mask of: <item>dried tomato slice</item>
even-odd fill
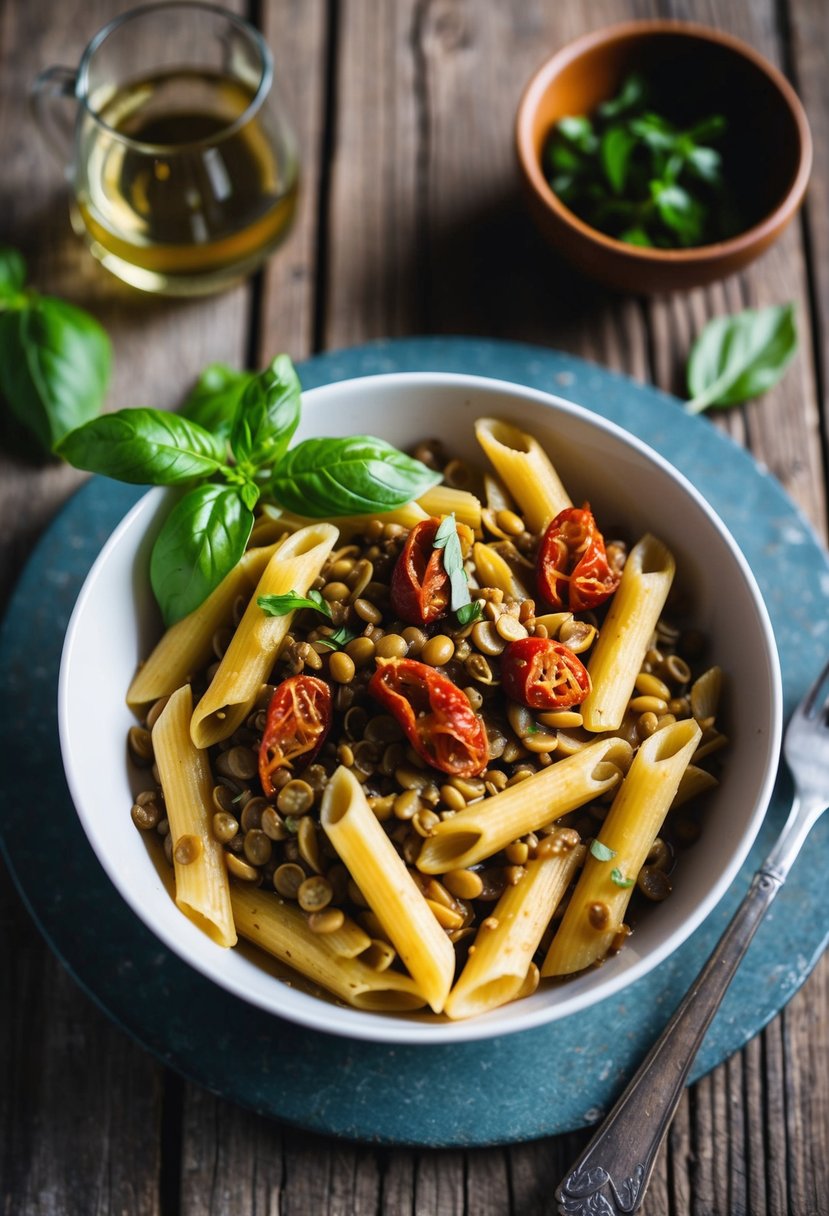
[[[567,607],[572,612],[584,611],[598,606],[610,597],[618,587],[621,575],[609,567],[603,536],[599,532],[589,504],[585,504],[582,508],[566,508],[557,515],[548,526],[539,550],[537,566],[537,581],[540,595],[556,609]]]
[[[266,724],[259,750],[259,773],[264,795],[271,798],[276,792],[272,779],[274,772],[281,767],[291,768],[296,760],[304,757],[304,763],[310,762],[323,743],[330,727],[332,716],[332,697],[329,685],[317,678],[303,673],[289,678],[278,685],[271,698],[267,713]]]
[[[378,666],[368,685],[368,690],[398,722],[412,746],[427,763],[450,775],[464,777],[479,775],[489,762],[489,746],[484,722],[472,709],[464,693],[445,676],[426,664],[404,658],[378,661]]]
[[[398,618],[412,625],[425,625],[437,619],[446,612],[450,599],[450,583],[444,567],[442,550],[433,547],[440,521],[435,517],[418,522],[410,532],[393,570],[390,592],[392,608]]]
[[[501,656],[501,676],[503,689],[507,696],[532,709],[541,710],[565,709],[583,703],[590,690],[590,680],[588,672],[577,656],[564,644],[548,638],[527,637],[508,644]]]

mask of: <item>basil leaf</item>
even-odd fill
[[[238,371],[223,363],[214,363],[205,368],[179,411],[181,415],[197,423],[218,436],[229,439],[234,417],[240,400],[246,388],[255,378],[255,374],[248,371]]]
[[[608,861],[617,855],[615,851],[606,846],[596,838],[591,843],[589,851],[593,857],[600,861]]]
[[[306,597],[302,596],[293,590],[288,593],[280,595],[265,595],[257,597],[257,603],[268,616],[282,616],[299,609],[313,609],[330,618],[332,614],[327,603],[318,591],[311,589]]]
[[[238,562],[244,552],[253,524],[253,515],[244,505],[234,487],[205,484],[192,489],[181,498],[167,517],[153,547],[150,563],[150,581],[167,628],[198,607]]]
[[[598,113],[605,118],[613,118],[627,111],[644,105],[647,99],[648,88],[644,77],[637,73],[631,73],[625,80],[618,94],[613,98],[601,104],[598,109]]]
[[[345,626],[341,626],[331,634],[326,636],[319,636],[316,641],[335,650],[343,649],[348,643],[360,635],[349,630]]]
[[[604,171],[610,185],[615,194],[622,194],[626,184],[630,157],[636,144],[636,138],[626,126],[618,125],[609,128],[601,137],[600,154]]]
[[[287,452],[281,459],[271,479],[269,490],[278,504],[303,516],[315,518],[388,511],[413,500],[440,481],[440,475],[382,440],[368,435],[343,438],[307,439]]]
[[[252,481],[246,480],[239,485],[239,492],[243,502],[248,509],[253,510],[260,497],[261,493],[260,488]]]
[[[198,425],[176,414],[146,408],[130,408],[96,418],[67,435],[55,450],[74,466],[121,481],[138,484],[177,485],[212,476],[223,469],[222,460],[224,453],[222,441]]]
[[[610,877],[614,884],[622,888],[629,888],[635,884],[633,879],[624,877],[619,867],[614,867],[611,872]]]
[[[109,381],[111,362],[111,346],[106,333],[89,314],[60,299],[32,295],[24,306],[0,313],[0,391],[18,420],[34,434],[45,449],[51,449],[63,436],[99,413]]]
[[[794,305],[790,303],[757,310],[746,310],[735,315],[716,317],[707,324],[692,348],[687,371],[688,387],[691,399],[684,408],[690,413],[700,413],[709,406],[725,407],[741,403],[766,391],[777,382],[796,351],[797,339]]]
[[[434,549],[443,549],[443,565],[450,582],[450,609],[458,614],[459,624],[461,610],[469,607],[470,599],[467,575],[463,565],[463,557],[454,512],[443,518],[437,529],[433,543]]]
[[[483,616],[483,612],[482,605],[480,600],[474,600],[458,608],[456,613],[457,621],[460,626],[465,626],[477,620]]]
[[[27,269],[25,261],[21,254],[14,248],[7,246],[0,246],[0,308],[2,304],[2,297],[11,297],[22,292],[27,276]]]
[[[301,385],[290,358],[285,354],[276,356],[269,366],[246,386],[235,412],[230,437],[231,447],[237,462],[246,462],[256,468],[275,463],[284,454],[299,423],[301,404]]]

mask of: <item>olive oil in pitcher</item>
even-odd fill
[[[115,88],[99,89],[93,101],[95,121],[84,123],[77,164],[74,221],[101,262],[135,287],[167,294],[197,294],[217,289],[254,269],[285,235],[295,211],[298,170],[296,152],[289,132],[261,102],[254,87],[228,75],[195,69],[162,71]]]

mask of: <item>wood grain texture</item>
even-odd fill
[[[0,129],[4,134],[4,174],[0,176],[0,236],[25,248],[37,284],[89,306],[113,334],[117,367],[109,404],[172,405],[208,360],[261,363],[281,349],[299,359],[315,350],[408,333],[469,333],[536,342],[565,349],[682,395],[682,370],[694,338],[711,315],[793,298],[798,308],[802,351],[782,382],[760,401],[712,420],[773,470],[822,536],[826,536],[824,390],[829,338],[829,97],[825,66],[829,10],[818,0],[559,0],[516,0],[495,4],[458,0],[268,0],[237,8],[262,21],[303,148],[303,185],[297,223],[276,256],[252,285],[197,304],[144,301],[124,291],[94,265],[68,230],[60,173],[32,137],[21,103],[38,67],[75,58],[88,34],[127,4],[70,0],[47,8],[46,0],[8,0],[0,9]],[[110,1212],[146,1216],[547,1216],[555,1186],[587,1140],[584,1132],[493,1150],[431,1152],[350,1145],[286,1128],[168,1076],[96,1011],[48,954],[8,884],[0,884],[0,969],[14,1000],[0,1000],[0,1209],[1,1216],[69,1216]],[[816,138],[815,175],[804,215],[760,262],[740,276],[686,296],[642,300],[612,296],[574,276],[541,242],[520,204],[512,150],[512,120],[523,81],[551,50],[580,33],[620,19],[654,13],[711,22],[746,38],[792,74],[804,96]],[[829,1211],[829,965],[824,961],[782,1015],[744,1049],[684,1095],[642,1211],[648,1216],[812,1216]],[[38,469],[0,451],[0,511],[16,523],[0,536],[0,606],[36,534],[79,478],[59,465]]]

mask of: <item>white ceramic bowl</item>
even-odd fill
[[[383,1015],[347,1009],[282,982],[247,950],[223,951],[180,914],[129,813],[132,798],[124,741],[132,719],[123,698],[139,659],[147,654],[160,627],[147,580],[148,540],[164,506],[163,491],[152,491],[125,517],[105,546],[85,582],[67,632],[60,673],[59,712],[62,751],[70,790],[90,843],[116,888],[146,925],[179,956],[225,989],[275,1014],[324,1031],[371,1040],[406,1043],[442,1043],[484,1038],[525,1029],[579,1012],[631,984],[675,950],[706,917],[732,882],[759,829],[774,783],[781,732],[781,683],[773,636],[759,590],[740,551],[721,522],[687,480],[639,440],[584,409],[538,391],[488,379],[439,373],[388,374],[334,384],[306,392],[299,438],[372,432],[402,447],[438,434],[452,451],[480,461],[472,426],[477,416],[504,416],[536,435],[553,458],[575,503],[588,498],[599,520],[624,523],[632,536],[653,530],[675,551],[681,583],[694,594],[694,620],[710,638],[712,655],[725,669],[728,691],[724,710],[731,742],[721,785],[711,798],[708,829],[697,844],[681,856],[671,897],[642,922],[628,945],[601,967],[474,1020],[451,1023],[426,1015]]]

